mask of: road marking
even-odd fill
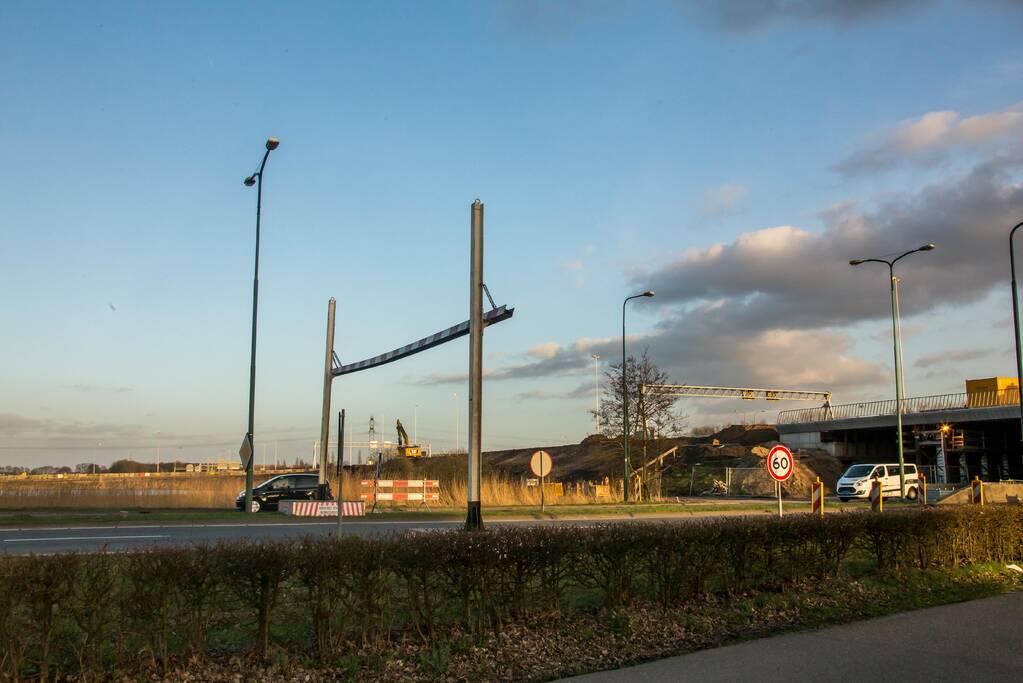
[[[117,536],[86,536],[64,537],[48,537],[32,538],[10,539],[3,539],[3,542],[8,543],[39,542],[54,541],[79,541],[102,540],[151,539],[169,537],[165,535],[119,535]]]

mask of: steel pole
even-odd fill
[[[329,430],[332,381],[333,380],[332,365],[334,340],[336,303],[333,297],[328,301],[325,358],[321,420],[318,489],[317,496],[318,500],[326,500],[329,487],[327,480],[327,457],[329,450]]]
[[[344,434],[345,432],[345,408],[338,413],[338,450],[337,473],[337,494],[336,498],[337,504],[337,535],[340,536],[342,529],[342,519],[343,491],[342,487],[343,481]]]
[[[895,278],[892,265],[889,263],[893,330],[893,345],[895,372],[897,432],[897,450],[899,466],[900,490],[900,496],[905,499],[905,483],[903,437],[902,428],[902,399],[900,366],[901,362],[899,350],[900,346],[900,338],[898,332],[898,323],[896,315],[896,301]]]
[[[252,513],[253,467],[255,450],[254,437],[254,412],[256,367],[258,292],[258,282],[261,222],[261,199],[263,172],[270,150],[266,150],[257,177],[257,200],[253,290],[250,362],[250,378],[247,435],[250,453],[246,466],[246,482],[245,509],[247,513]]]
[[[1018,402],[1020,407],[1021,435],[1021,441],[1023,441],[1023,354],[1021,354],[1019,308],[1013,242],[1013,238],[1017,230],[1023,226],[1023,222],[1019,222],[1010,232],[1009,241],[1010,251],[1011,285],[1012,295],[1015,351],[1016,357]]]
[[[467,515],[465,529],[470,530],[483,529],[480,495],[481,452],[483,338],[483,252],[484,206],[478,199],[471,206],[470,304],[469,403],[467,495]]]
[[[622,312],[622,385],[623,407],[623,475],[623,502],[629,502],[629,429],[628,404],[627,369],[626,346],[626,305],[631,296],[623,301]]]

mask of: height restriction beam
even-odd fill
[[[335,377],[373,368],[413,355],[469,334],[470,328],[470,322],[466,321],[442,331],[386,353],[364,360],[340,366],[334,368],[332,373]],[[484,316],[484,327],[512,318],[515,309],[502,305],[487,312]]]
[[[764,399],[769,401],[782,400],[796,400],[821,401],[826,405],[830,405],[832,393],[827,391],[791,390],[747,388],[657,384],[657,385],[642,385],[642,393],[656,393],[682,397],[735,398],[746,400]]]

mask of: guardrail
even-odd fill
[[[947,410],[1007,406],[1018,404],[1019,398],[1018,390],[1013,388],[1008,390],[947,394],[906,398],[901,401],[903,415],[908,414]],[[887,400],[836,405],[827,405],[815,408],[794,409],[779,412],[777,424],[794,424],[835,420],[896,415],[896,403],[894,399]]]

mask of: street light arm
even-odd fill
[[[882,263],[892,268],[894,263],[886,260],[873,258],[867,259],[859,259],[850,262],[850,265],[860,265],[864,263],[874,262],[878,263]]]
[[[890,262],[890,267],[894,267],[894,264],[903,258],[911,254],[921,251],[921,249],[915,249],[906,252],[900,255],[894,259]]]

